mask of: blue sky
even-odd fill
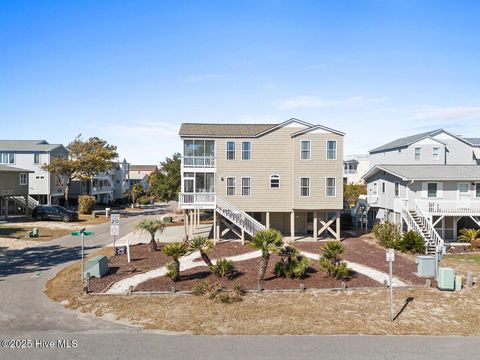
[[[180,148],[177,134],[180,122],[279,122],[294,117],[313,123],[319,123],[346,132],[346,153],[364,152],[397,137],[440,127],[471,137],[480,137],[480,29],[478,22],[480,3],[473,1],[410,0],[354,1],[65,1],[1,1],[0,9],[0,138],[17,139],[39,138],[66,144],[81,132],[85,137],[100,136],[117,145],[121,156],[134,163],[156,163]]]

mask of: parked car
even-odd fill
[[[32,217],[38,220],[61,220],[65,222],[75,221],[78,220],[78,213],[74,211],[69,210],[63,207],[55,205],[42,205],[34,208],[32,212]]]

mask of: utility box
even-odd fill
[[[435,276],[435,257],[433,256],[428,256],[424,255],[422,256],[418,256],[416,257],[417,269],[417,274],[418,276],[427,277],[431,277]]]
[[[84,274],[86,278],[87,273],[90,273],[90,277],[95,277],[100,278],[107,274],[109,269],[108,266],[107,256],[95,256],[86,261],[84,269]]]
[[[455,289],[455,279],[456,275],[455,271],[451,268],[439,268],[438,274],[437,287],[441,290],[447,290],[454,291]]]
[[[38,238],[39,236],[39,229],[37,228],[33,228],[31,232],[29,233],[29,237],[34,238]]]

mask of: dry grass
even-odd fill
[[[440,267],[451,267],[455,269],[459,275],[460,275],[465,279],[467,272],[473,272],[474,278],[479,279],[480,277],[480,253],[474,253],[470,254],[454,254],[445,256],[440,263]]]
[[[405,334],[430,335],[480,335],[480,321],[478,315],[480,308],[480,288],[466,289],[457,293],[422,288],[404,289],[395,289],[394,294],[396,312],[400,311],[407,298],[413,298],[395,322],[388,321],[387,293],[385,289],[367,289],[342,292],[294,293],[281,293],[247,294],[242,302],[234,304],[225,304],[213,302],[203,297],[175,295],[157,296],[138,295],[126,296],[81,296],[80,265],[77,263],[59,273],[56,277],[48,282],[45,291],[48,296],[56,301],[68,300],[67,307],[101,316],[105,314],[114,314],[117,318],[151,329],[160,329],[198,334],[360,334],[396,335]],[[109,253],[104,249],[94,255]]]
[[[67,229],[54,228],[42,227],[38,227],[39,231],[39,237],[33,238],[29,237],[29,234],[32,229],[31,227],[13,226],[2,226],[0,229],[0,237],[15,239],[35,241],[47,241],[55,239],[66,235],[70,233],[71,231]]]
[[[109,221],[109,218],[106,218],[105,215],[99,215],[96,218],[91,215],[79,214],[79,225],[85,226],[86,225],[95,225],[102,224]]]

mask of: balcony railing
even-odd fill
[[[475,199],[453,200],[438,200],[420,199],[416,199],[415,201],[418,207],[425,213],[436,215],[443,215],[456,216],[471,215],[480,216],[480,200]]]
[[[213,208],[215,207],[215,193],[180,193],[179,200],[180,206],[199,206]]]
[[[186,168],[211,168],[215,167],[215,157],[207,156],[184,156],[183,159],[183,167]]]
[[[113,188],[110,186],[101,186],[103,187],[97,186],[93,186],[92,189],[92,194],[94,194],[109,193],[113,191]]]
[[[358,172],[358,170],[356,169],[344,169],[344,174],[357,174]]]

